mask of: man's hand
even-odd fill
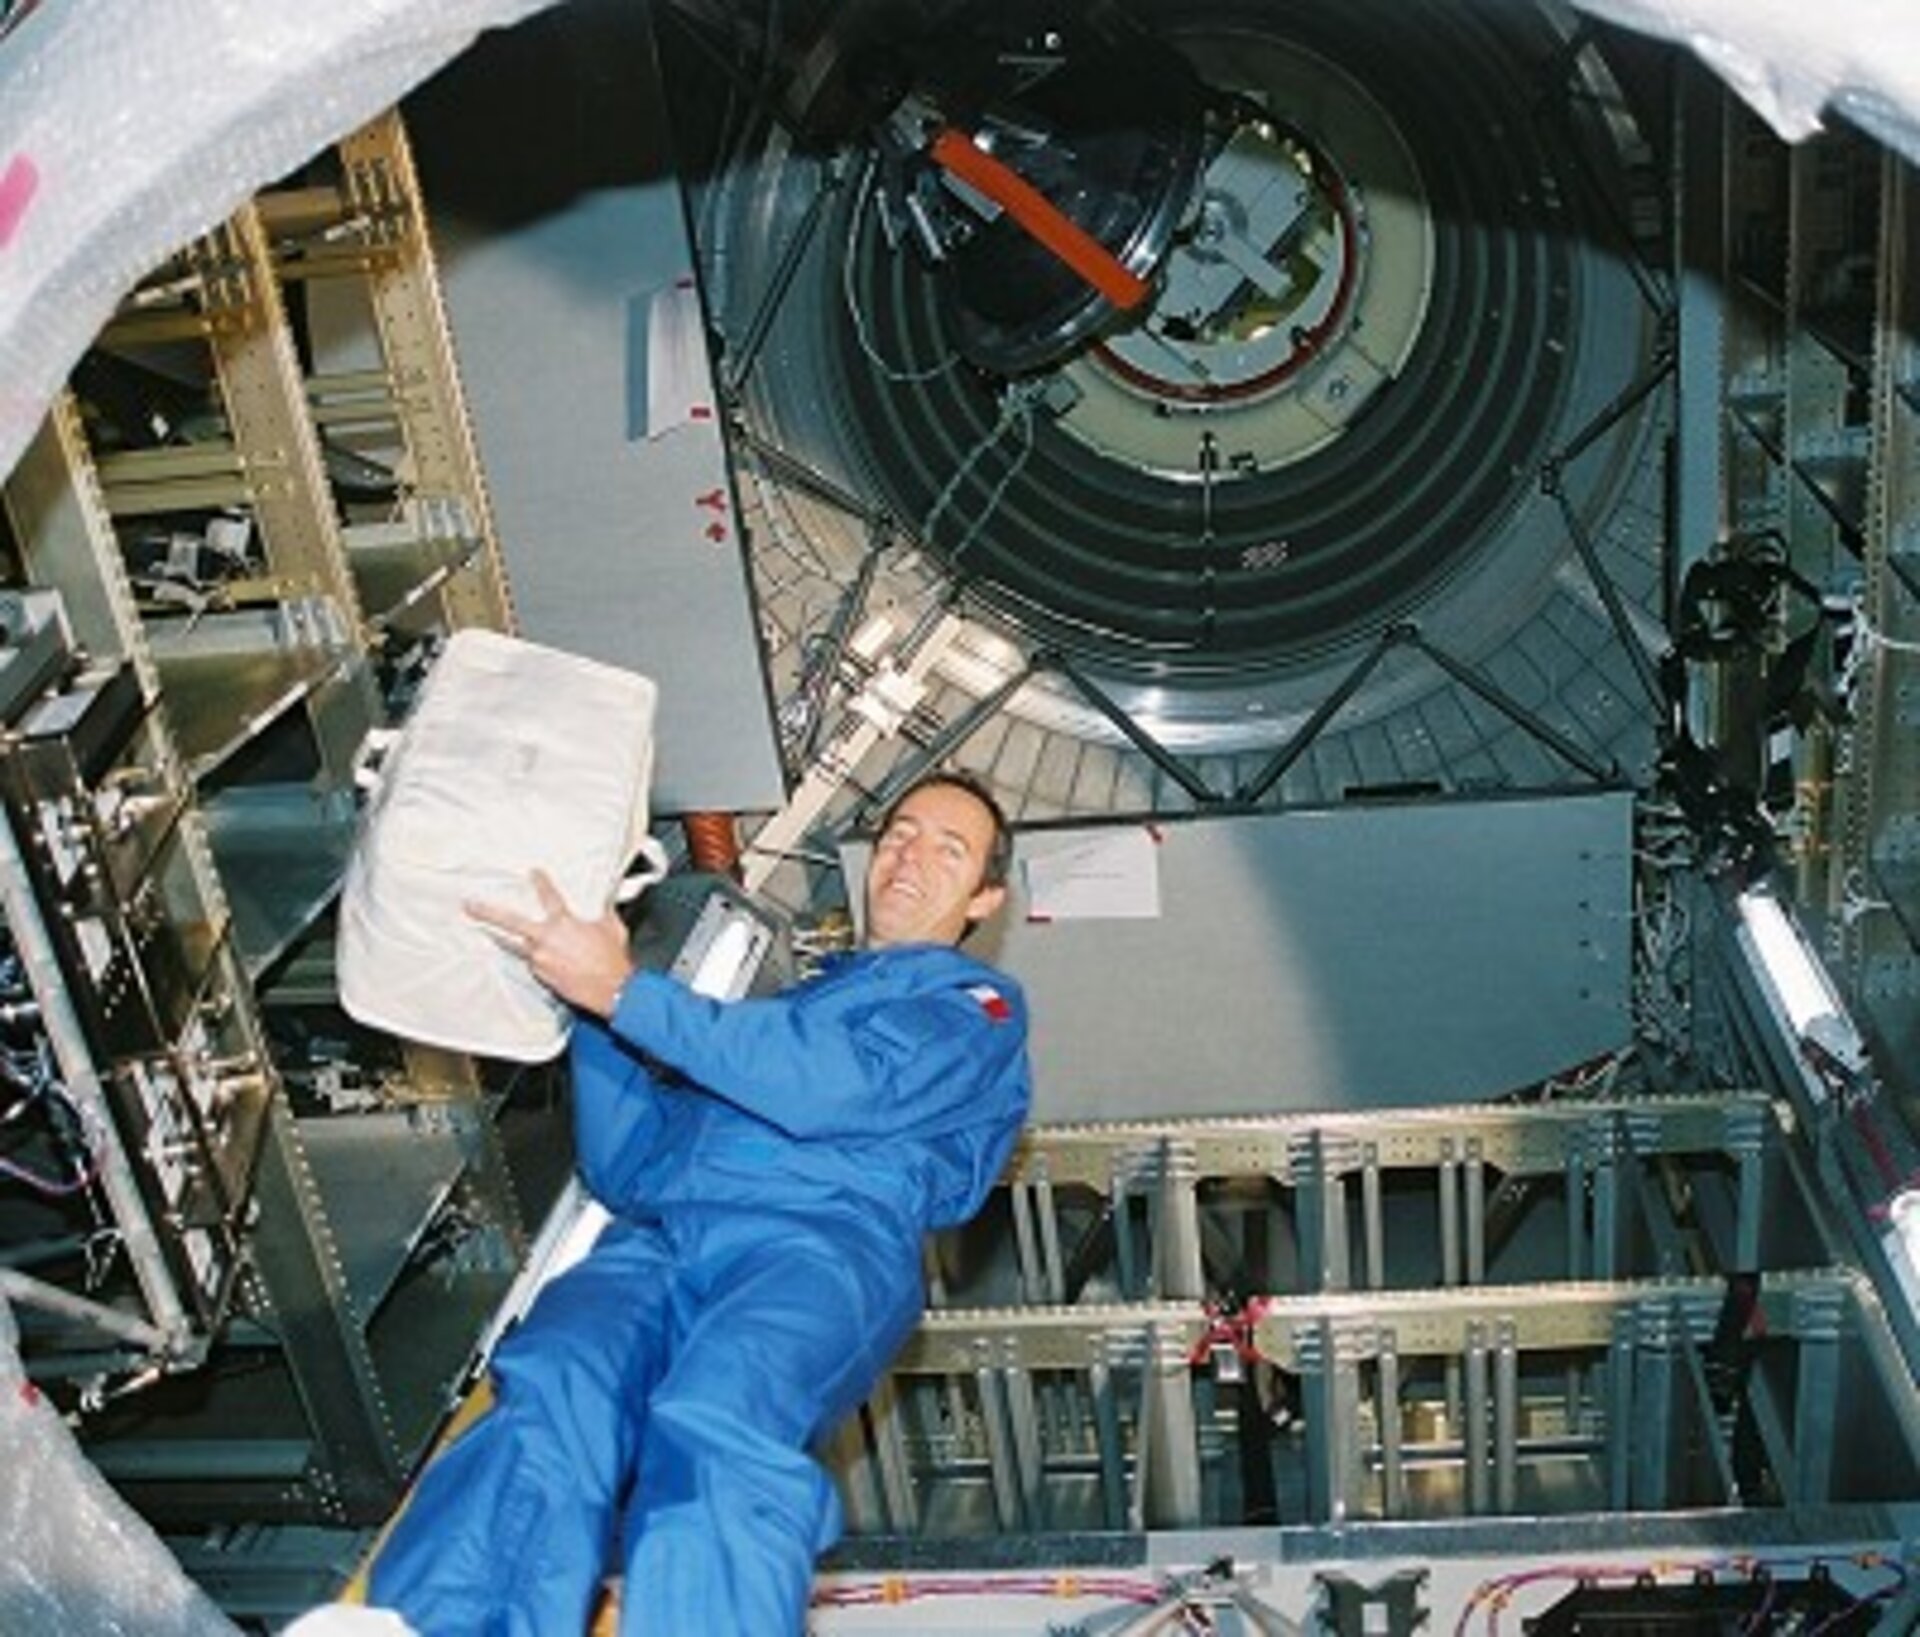
[[[567,1002],[603,1019],[611,1017],[620,992],[635,967],[629,955],[627,927],[610,908],[594,921],[574,916],[548,874],[536,869],[530,877],[543,914],[532,918],[498,905],[469,901],[464,906],[469,917],[492,930],[506,947],[522,957],[535,977]]]

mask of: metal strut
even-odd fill
[[[1413,639],[1414,627],[1398,624],[1382,632],[1371,649],[1325,699],[1285,746],[1235,793],[1235,801],[1251,805],[1260,801],[1313,744],[1339,709],[1356,693],[1391,649]]]
[[[1002,708],[1026,683],[1045,668],[1045,660],[1034,657],[930,739],[922,749],[903,757],[857,809],[848,828],[855,828],[873,815],[886,811],[897,797],[925,772],[951,755]]]
[[[1582,772],[1602,784],[1617,778],[1619,769],[1616,762],[1599,763],[1572,740],[1488,680],[1427,641],[1415,628],[1407,640],[1444,672]]]
[[[1542,489],[1555,500],[1577,552],[1602,601],[1609,620],[1657,717],[1665,714],[1666,698],[1654,663],[1635,632],[1616,585],[1599,560],[1593,540],[1563,487],[1559,462],[1550,462],[1541,474]]]
[[[1065,656],[1055,655],[1049,667],[1067,681],[1084,700],[1104,716],[1158,768],[1176,782],[1202,806],[1216,805],[1225,800],[1195,769],[1156,740],[1131,716]]]
[[[737,444],[762,464],[769,476],[793,487],[872,527],[877,527],[890,519],[884,507],[864,499],[784,448],[759,434],[743,421],[736,417],[729,433]]]
[[[768,284],[746,326],[738,350],[727,361],[722,385],[729,398],[735,397],[751,373],[773,323],[806,254],[813,243],[829,203],[844,184],[846,167],[840,155],[828,163],[825,177],[809,199],[804,214],[781,253]]]

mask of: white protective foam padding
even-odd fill
[[[12,470],[59,387],[127,290],[175,249],[220,222],[245,200],[389,106],[470,43],[478,31],[540,11],[553,0],[46,0],[18,15],[0,39],[0,477]]]
[[[1920,163],[1920,0],[1619,0],[1573,0],[1581,11],[1690,47],[1787,141],[1799,141],[1822,128],[1824,110],[1836,111],[1916,163]]]
[[[87,1459],[57,1410],[28,1380],[19,1356],[16,1324],[7,1301],[0,1296],[0,1543],[0,1633],[86,1634],[90,1637],[240,1637],[239,1632],[188,1577],[151,1528],[131,1510]]]

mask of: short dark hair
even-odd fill
[[[912,795],[925,788],[945,786],[964,791],[988,812],[992,822],[993,833],[983,865],[979,888],[1005,887],[1010,875],[1014,841],[1011,825],[1000,803],[985,783],[975,776],[960,769],[940,769],[919,777],[890,804],[882,818],[878,833],[884,833],[891,825],[900,808]]]

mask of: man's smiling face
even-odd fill
[[[958,786],[934,783],[911,792],[900,804],[875,846],[866,881],[866,942],[872,947],[911,943],[956,943],[970,922],[985,919],[999,907],[1006,888],[981,884],[995,835],[994,817],[974,794]]]

